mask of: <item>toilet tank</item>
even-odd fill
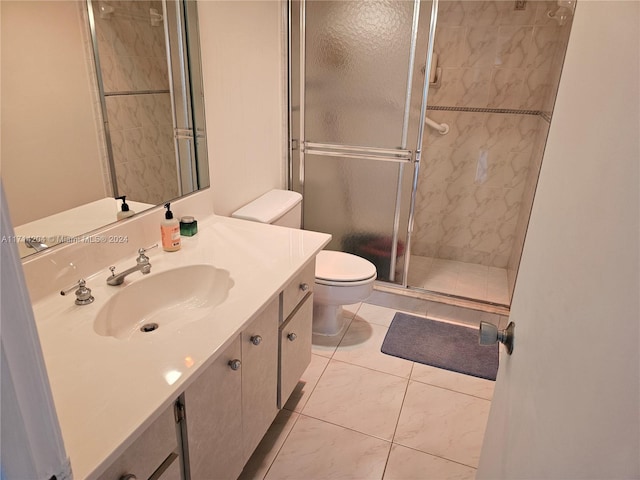
[[[302,199],[302,195],[296,192],[285,190],[279,190],[275,189],[268,192],[237,210],[230,215],[234,218],[236,218],[294,228],[301,228]]]

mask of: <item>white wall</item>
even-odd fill
[[[211,184],[214,191],[214,209],[218,215],[229,215],[238,208],[273,188],[282,188],[285,184],[285,153],[282,140],[285,133],[283,122],[285,105],[283,75],[284,64],[282,28],[282,4],[278,1],[219,1],[203,0],[198,3],[208,138]]]
[[[90,87],[92,83],[87,63],[80,10],[77,2],[43,2],[3,1],[2,20],[2,129],[4,136],[2,147],[2,173],[14,225],[19,225],[102,198],[106,195],[100,163],[101,155],[93,109],[94,99]],[[58,112],[54,117],[42,113]]]
[[[640,251],[640,170],[640,2],[582,0],[578,3],[512,305],[511,318],[516,324],[514,355],[502,357],[477,477],[490,479],[543,478],[640,478]]]
[[[0,245],[0,262],[2,266],[0,281],[2,285],[0,307],[0,411],[2,417],[0,423],[0,477],[8,479],[23,479],[46,480],[54,475],[61,480],[71,479],[70,465],[66,455],[63,441],[53,401],[32,309],[15,243],[3,241]],[[13,234],[3,188],[0,182],[0,235],[4,238],[10,238]]]

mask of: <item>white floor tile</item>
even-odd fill
[[[338,334],[331,336],[312,334],[312,352],[313,354],[330,358],[332,357],[337,347],[347,330],[354,316],[347,314],[343,314],[344,322],[344,327]]]
[[[411,374],[411,380],[432,385],[470,395],[490,400],[492,399],[495,385],[494,381],[479,378],[418,363],[415,363]]]
[[[489,411],[490,401],[433,386],[411,381],[409,385],[393,442],[466,465],[477,468],[483,438]]]
[[[299,418],[266,476],[266,480],[302,480],[362,479],[373,480],[381,479],[390,448],[390,443],[347,429],[304,416]]]
[[[319,379],[324,371],[329,362],[328,358],[312,354],[311,361],[291,395],[285,404],[284,408],[292,411],[301,412],[308,400]]]
[[[333,356],[332,359],[361,366],[382,372],[407,378],[410,374],[413,362],[403,359],[384,354],[380,350],[385,337],[388,331],[387,327],[370,323],[359,319],[354,319]]]
[[[384,480],[425,480],[430,479],[439,480],[443,479],[452,480],[473,480],[477,471],[473,468],[399,445],[393,444],[384,474]]]
[[[388,327],[397,311],[394,309],[371,304],[363,303],[356,315],[355,319],[363,320],[370,323]]]
[[[402,378],[334,360],[331,360],[302,411],[303,414],[385,440],[391,441],[395,430],[407,385],[408,379]]]
[[[298,420],[299,414],[286,410],[281,410],[246,465],[238,480],[263,479],[297,420]]]

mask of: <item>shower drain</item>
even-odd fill
[[[150,323],[143,325],[140,329],[140,331],[147,333],[147,332],[151,332],[157,329],[160,326],[156,323]]]

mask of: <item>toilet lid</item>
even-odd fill
[[[355,282],[375,278],[376,274],[376,269],[375,265],[363,258],[348,253],[335,251],[324,250],[319,252],[316,258],[315,277],[319,280],[347,282]]]

